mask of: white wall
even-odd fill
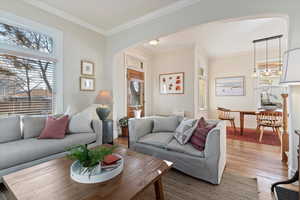
[[[209,118],[217,118],[216,107],[222,107],[234,110],[248,110],[253,111],[257,110],[257,102],[254,89],[255,85],[254,79],[251,77],[253,70],[252,58],[250,53],[245,53],[247,54],[233,56],[222,58],[216,58],[209,61]],[[215,79],[223,77],[231,77],[234,76],[245,76],[245,96],[215,96]],[[256,126],[255,116],[245,116],[245,128],[255,128]],[[236,126],[240,126],[239,123],[239,113],[234,113],[235,118]]]
[[[194,117],[194,70],[195,72],[194,65],[195,57],[194,47],[190,47],[186,48],[174,50],[157,54],[153,58],[153,64],[151,68],[152,74],[153,95],[152,106],[152,110],[153,114],[170,114],[178,110],[184,110],[187,117]],[[159,87],[159,74],[168,73],[172,73],[175,72],[184,72],[184,94],[166,94],[160,94]]]
[[[152,84],[151,83],[151,73],[150,71],[152,54],[144,49],[136,48],[130,48],[117,54],[114,58],[114,63],[115,69],[114,67],[115,72],[113,92],[114,104],[113,116],[114,122],[114,138],[116,138],[120,132],[118,125],[118,120],[123,117],[127,115],[127,80],[126,73],[127,69],[125,65],[125,54],[127,54],[135,57],[142,61],[143,61],[144,67],[143,65],[144,70],[145,80],[145,116],[151,115]]]
[[[105,42],[105,38],[96,33],[74,24],[56,16],[48,13],[18,0],[0,0],[0,9],[13,14],[59,30],[63,33],[63,66],[64,76],[63,80],[64,102],[64,109],[66,109],[70,104],[72,113],[82,110],[88,106],[93,102],[97,91],[103,88],[103,61]],[[89,60],[94,62],[96,67],[96,92],[79,92],[80,63],[81,59]]]
[[[253,71],[253,52],[242,52],[235,55],[231,55],[223,57],[216,57],[209,60],[209,118],[217,118],[216,107],[224,107],[233,110],[237,110],[254,111],[258,109],[259,101],[259,92],[256,87],[257,87],[257,79],[252,77]],[[231,77],[234,76],[245,76],[245,96],[215,96],[215,79],[223,77]],[[256,121],[255,116],[247,115],[245,117],[245,128],[256,128]],[[265,51],[261,49],[256,52],[256,59],[258,63],[265,61]],[[269,49],[269,60],[278,60],[278,49]],[[235,119],[236,126],[240,127],[239,113],[232,113],[236,120]],[[283,44],[283,52],[286,48],[286,44]]]

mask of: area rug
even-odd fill
[[[280,146],[281,144],[279,139],[277,135],[276,135],[271,131],[264,131],[264,134],[262,138],[262,142],[259,142],[259,133],[257,133],[255,129],[244,129],[243,134],[244,135],[240,135],[240,131],[241,130],[237,129],[236,133],[235,133],[233,128],[229,127],[227,127],[227,138],[237,140],[243,141],[256,143],[260,144],[264,144],[276,146]]]
[[[166,200],[257,200],[258,198],[257,183],[256,179],[244,177],[225,172],[223,175],[222,181],[220,185],[213,185],[199,180],[186,175],[182,173],[175,170],[170,170],[167,175],[163,179],[163,185],[165,197]],[[155,199],[154,187],[150,187],[142,193],[136,200],[151,200]]]
[[[222,181],[220,185],[213,185],[197,179],[193,178],[175,170],[170,170],[163,178],[163,183],[165,198],[167,200],[257,200],[258,198],[257,183],[256,179],[244,177],[224,172],[223,176]],[[136,200],[151,200],[155,199],[154,187],[150,185],[150,187],[137,197]],[[7,192],[3,185],[0,184],[0,200],[11,200],[11,198],[6,198]]]

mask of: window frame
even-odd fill
[[[53,38],[54,45],[53,46],[53,52],[51,53],[42,52],[13,45],[5,44],[0,42],[0,53],[8,53],[13,54],[17,56],[28,57],[40,59],[45,59],[50,61],[55,62],[55,67],[56,67],[54,76],[56,79],[55,98],[55,106],[53,110],[54,114],[61,113],[64,111],[63,98],[63,71],[64,73],[63,66],[63,35],[62,31],[52,28],[22,17],[17,16],[8,12],[0,11],[0,22],[10,25],[15,26],[39,33],[48,35]],[[43,30],[42,32],[39,30]]]
[[[197,87],[198,91],[197,96],[198,94],[197,100],[198,98],[197,106],[198,104],[197,108],[198,107],[197,109],[200,111],[204,111],[208,110],[208,80],[206,75],[205,74],[205,69],[203,68],[202,67],[203,71],[203,75],[201,75],[197,74]],[[205,95],[204,97],[205,101],[204,99],[205,103],[204,101],[204,107],[200,107],[199,100],[200,102],[200,87],[199,82],[200,80],[204,80],[205,84]]]

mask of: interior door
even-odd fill
[[[144,106],[145,102],[144,95],[144,72],[133,70],[131,69],[127,69],[127,91],[128,95],[127,102],[127,113],[128,117],[135,117],[134,112],[136,110],[141,110],[141,116],[144,116],[144,111],[145,107]]]

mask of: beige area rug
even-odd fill
[[[163,184],[166,200],[257,200],[258,198],[257,183],[256,179],[239,176],[224,172],[222,181],[220,185],[213,185],[185,175],[175,170],[170,170],[167,175],[163,179]],[[154,186],[151,186],[141,194],[136,200],[155,200]],[[11,200],[11,198],[6,198],[7,192],[3,185],[0,184],[0,200]]]

